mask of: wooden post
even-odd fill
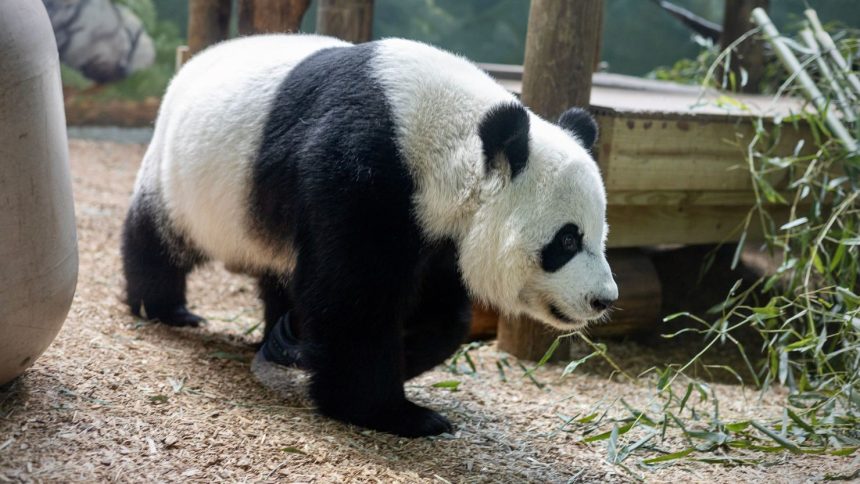
[[[347,41],[357,43],[366,42],[372,39],[373,5],[373,0],[319,0],[316,29],[318,34],[334,36]]]
[[[593,70],[600,37],[603,0],[560,1],[556,0],[532,0],[527,31],[522,92],[522,101],[540,115],[554,122],[564,110],[572,106],[589,106]]]
[[[310,0],[239,0],[239,21],[238,25],[240,35],[248,35],[264,33],[272,33],[295,32],[299,31],[302,19],[310,4]]]
[[[763,44],[758,36],[753,36],[740,43],[735,49],[730,68],[739,84],[741,80],[741,68],[745,69],[748,76],[747,83],[743,86],[737,86],[740,91],[750,93],[758,92],[764,75],[765,65],[763,51]],[[721,40],[721,49],[725,50],[739,38],[755,27],[751,19],[752,10],[759,7],[767,10],[770,0],[725,0],[725,5],[723,25]]]
[[[526,40],[522,93],[522,101],[535,112],[548,120],[555,121],[562,112],[572,106],[589,106],[593,71],[598,54],[603,4],[602,0],[561,1],[557,0],[532,0],[530,10]],[[522,359],[536,360],[541,358],[557,336],[556,332],[542,324],[525,317],[510,319],[503,316],[499,318],[498,346],[502,350]],[[563,342],[553,355],[553,360],[563,360],[569,358],[569,346]]]
[[[189,56],[215,43],[225,40],[228,36],[228,31],[231,8],[231,0],[189,0],[188,40]]]

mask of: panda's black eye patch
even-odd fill
[[[549,272],[554,272],[558,270],[562,267],[578,253],[582,250],[582,244],[583,236],[576,224],[569,223],[563,226],[558,230],[553,238],[541,251],[541,265],[544,271]]]

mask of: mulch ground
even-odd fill
[[[143,146],[72,140],[71,150],[80,252],[80,273],[77,293],[67,321],[55,342],[27,373],[0,396],[0,481],[116,481],[453,482],[577,482],[633,480],[629,472],[606,461],[606,442],[583,443],[581,435],[564,427],[561,416],[586,415],[599,403],[624,398],[630,405],[649,408],[654,384],[621,380],[601,365],[588,363],[562,379],[563,364],[550,364],[534,373],[545,386],[539,389],[513,362],[503,379],[496,364],[503,356],[490,344],[471,352],[478,374],[461,376],[441,367],[408,383],[407,391],[413,400],[441,411],[458,426],[455,435],[409,440],[344,425],[316,415],[304,392],[305,377],[299,370],[284,370],[252,364],[261,313],[252,280],[211,265],[191,277],[189,298],[193,310],[210,319],[204,328],[177,330],[134,319],[120,302],[122,284],[117,240]],[[846,457],[780,454],[757,455],[758,464],[735,467],[689,462],[648,470],[629,462],[634,473],[651,482],[803,482],[850,475],[860,467],[858,455]],[[754,389],[714,382],[723,419],[773,418],[785,393],[778,389],[760,397]],[[648,341],[610,343],[614,358],[625,365],[643,369],[676,353],[689,354],[698,348]],[[432,386],[448,379],[461,381],[457,391]]]

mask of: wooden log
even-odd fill
[[[228,33],[231,5],[231,0],[189,0],[188,41],[189,57],[211,45],[224,40],[228,37]]]
[[[532,0],[527,31],[522,93],[522,101],[538,114],[554,121],[563,111],[572,106],[589,106],[593,70],[598,54],[603,4],[602,0],[559,1],[555,0]],[[541,358],[557,336],[549,327],[525,317],[510,319],[502,316],[499,321],[498,345],[500,349],[522,359],[536,360]],[[569,355],[569,345],[563,341],[553,355],[553,359],[566,359]]]
[[[372,39],[373,7],[373,0],[319,0],[316,29],[318,34],[334,36],[347,41],[357,43],[366,42]]]
[[[556,0],[532,0],[527,31],[522,93],[522,101],[534,111],[547,119],[554,120],[569,106],[589,106],[593,70],[600,37],[603,0],[560,1]]]
[[[586,333],[598,337],[617,337],[656,331],[661,316],[662,296],[662,287],[654,265],[648,256],[638,249],[610,249],[607,253],[607,258],[612,269],[619,289],[619,298],[607,323],[591,325]]]
[[[542,358],[555,340],[561,333],[557,330],[529,318],[523,317],[510,318],[501,314],[498,318],[498,329],[497,340],[499,349],[520,359],[536,361]],[[569,359],[570,351],[569,343],[566,339],[561,341],[549,361],[565,361]]]
[[[239,0],[239,19],[238,26],[240,35],[248,35],[268,33],[298,32],[300,28],[302,19],[310,4],[310,0]]]
[[[737,85],[738,89],[743,92],[758,92],[764,75],[765,65],[763,50],[763,44],[756,35],[743,41],[735,48],[730,66],[731,71],[739,84],[741,80],[741,69],[745,70],[748,77],[747,82],[744,86]],[[770,0],[725,0],[724,19],[721,40],[721,49],[725,50],[735,41],[755,27],[751,20],[752,11],[756,8],[768,8]]]

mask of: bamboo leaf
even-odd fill
[[[755,421],[751,421],[752,426],[769,437],[782,447],[794,453],[801,453],[801,449],[795,444],[786,438],[780,435],[772,430],[767,428]]]
[[[643,464],[647,464],[648,465],[666,462],[683,458],[693,453],[696,449],[692,447],[687,449],[677,452],[660,456],[658,457],[642,460]]]
[[[800,217],[785,224],[780,227],[780,230],[788,230],[805,224],[809,221],[807,217]]]
[[[430,385],[434,388],[438,388],[447,389],[451,391],[457,391],[459,386],[461,382],[457,380],[445,380]]]
[[[605,440],[611,437],[612,432],[617,432],[618,435],[623,435],[630,431],[633,426],[633,423],[629,423],[619,427],[621,428],[613,427],[612,431],[605,432],[583,439],[583,442],[589,443],[598,441]]]

